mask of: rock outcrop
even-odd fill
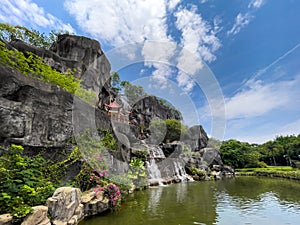
[[[81,193],[80,189],[76,188],[66,187],[62,187],[57,189],[56,190],[51,198],[48,198],[46,203],[49,209],[49,212],[53,221],[52,220],[53,225],[76,225],[83,217],[84,216],[83,211],[83,206],[81,203]]]
[[[99,42],[85,37],[65,34],[63,35],[59,35],[56,42],[54,42],[49,51],[47,50],[32,46],[20,40],[15,40],[10,43],[10,46],[26,54],[26,52],[31,52],[41,57],[54,69],[61,72],[66,72],[69,70],[75,71],[75,76],[80,79],[84,88],[90,89],[98,93],[106,84],[110,79],[110,64],[102,50]],[[109,86],[105,87],[109,89]]]
[[[201,125],[196,125],[194,126],[189,128],[188,133],[188,138],[183,141],[190,146],[192,151],[199,151],[207,146],[209,138],[208,137],[205,131]]]
[[[11,214],[3,214],[1,215],[0,216],[0,225],[12,225],[12,222],[13,218]]]
[[[104,195],[103,191],[99,191],[97,192],[97,196],[95,196],[95,192],[92,190],[90,190],[82,195],[81,200],[82,205],[83,203],[83,213],[85,217],[90,216],[96,215],[106,211],[109,210],[109,202],[108,198],[105,198]]]
[[[133,104],[129,118],[131,124],[136,126],[140,128],[141,132],[146,132],[146,130],[149,126],[151,121],[154,119],[158,118],[163,120],[170,119],[175,119],[180,120],[181,116],[180,112],[164,105],[154,96],[147,96],[142,98]],[[147,134],[143,134],[146,135],[147,137]]]
[[[21,144],[25,146],[42,147],[63,147],[72,135],[72,110],[73,96],[69,93],[58,87],[47,84],[26,76],[13,69],[4,66],[0,64],[0,114],[0,134],[2,143],[10,143],[12,142]]]
[[[33,208],[33,212],[27,216],[26,216],[24,220],[21,224],[22,225],[51,225],[50,219],[48,217],[48,207],[46,206],[36,206],[34,207]]]

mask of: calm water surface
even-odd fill
[[[191,225],[195,224],[204,225],[251,225],[264,225],[268,224],[273,225],[300,225],[300,182],[291,180],[251,177],[239,177],[237,178],[219,181],[184,183],[148,189],[148,190],[136,192],[123,204],[120,211],[84,220],[79,225]]]

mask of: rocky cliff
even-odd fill
[[[26,52],[31,52],[41,57],[54,69],[60,72],[64,72],[71,70],[75,72],[75,76],[80,79],[83,87],[99,93],[103,87],[109,88],[109,84],[107,84],[110,78],[110,64],[102,50],[99,42],[85,37],[65,34],[66,35],[59,35],[57,41],[51,46],[50,50],[48,50],[32,46],[20,40],[16,40],[9,43],[12,47],[26,54]]]
[[[137,148],[144,149],[145,145],[147,150],[148,169],[155,163],[163,161],[160,171],[163,176],[174,177],[184,174],[183,170],[186,163],[196,168],[198,166],[194,163],[199,161],[203,155],[199,155],[196,161],[189,156],[181,157],[184,147],[190,152],[199,152],[207,146],[208,138],[203,128],[199,125],[189,129],[187,138],[180,143],[165,144],[161,146],[152,146],[140,140],[147,138],[150,134],[147,130],[151,121],[158,118],[162,120],[169,119],[182,119],[178,111],[163,104],[154,96],[146,96],[132,106],[129,118],[130,124],[116,122],[109,117],[106,110],[88,104],[57,86],[48,84],[26,76],[13,69],[0,64],[0,145],[5,146],[15,143],[22,145],[28,150],[27,154],[37,154],[42,149],[46,148],[52,151],[43,151],[44,157],[59,160],[64,159],[65,151],[69,154],[75,144],[74,139],[75,133],[89,129],[114,131],[114,136],[118,142],[119,152],[113,153],[113,157],[117,158],[117,161],[109,160],[110,167],[123,173],[128,170],[128,165],[124,166],[124,162],[128,164],[131,158],[137,155]],[[70,69],[75,71],[75,76],[82,80],[83,87],[99,93],[99,100],[109,99],[111,93],[110,86],[110,64],[104,54],[99,43],[92,39],[70,35],[61,35],[49,50],[38,48],[17,40],[8,44],[9,48],[16,49],[25,53],[31,52],[43,58],[53,69],[64,72]],[[179,163],[177,159],[172,161],[172,169],[166,172],[165,165],[170,159],[181,158]],[[161,153],[162,158],[157,158],[154,153],[158,148]],[[216,164],[220,165],[219,154],[216,154],[217,160],[211,160]],[[80,165],[77,165],[76,170],[80,169]],[[109,153],[106,158],[111,159]],[[73,176],[69,175],[66,179]]]

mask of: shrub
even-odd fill
[[[97,188],[93,191],[95,192],[95,197],[97,197],[98,193],[101,191],[103,191],[105,198],[106,196],[109,200],[109,204],[111,209],[116,209],[120,206],[121,200],[121,193],[119,188],[116,184],[112,183],[110,183],[104,187]]]
[[[15,145],[13,144],[6,154],[2,155],[0,158],[0,171],[1,175],[0,184],[0,214],[5,213],[11,213],[15,222],[20,220],[32,211],[31,206],[37,205],[45,203],[46,199],[52,195],[55,189],[54,186],[46,175],[49,174],[47,170],[47,162],[42,157],[38,156],[33,157],[21,156],[21,152],[24,150],[22,146]]]

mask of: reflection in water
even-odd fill
[[[153,188],[143,191],[135,192],[131,199],[129,199],[125,202],[120,211],[102,216],[86,220],[80,223],[80,225],[143,225],[190,225],[194,224],[207,225],[241,225],[243,224],[264,225],[268,223],[274,225],[298,225],[300,220],[300,182],[288,180],[274,179],[251,177],[239,177],[239,178],[220,181],[184,183],[161,187]]]
[[[222,182],[218,188],[220,190],[218,197],[217,211],[219,224],[249,224],[262,225],[268,223],[274,225],[295,224],[299,224],[300,218],[300,182],[288,180],[252,177],[241,177],[241,178],[229,180]]]
[[[152,188],[149,190],[149,194],[148,205],[147,209],[150,214],[155,215],[159,214],[158,210],[157,212],[160,201],[163,190],[162,186],[157,188]]]

